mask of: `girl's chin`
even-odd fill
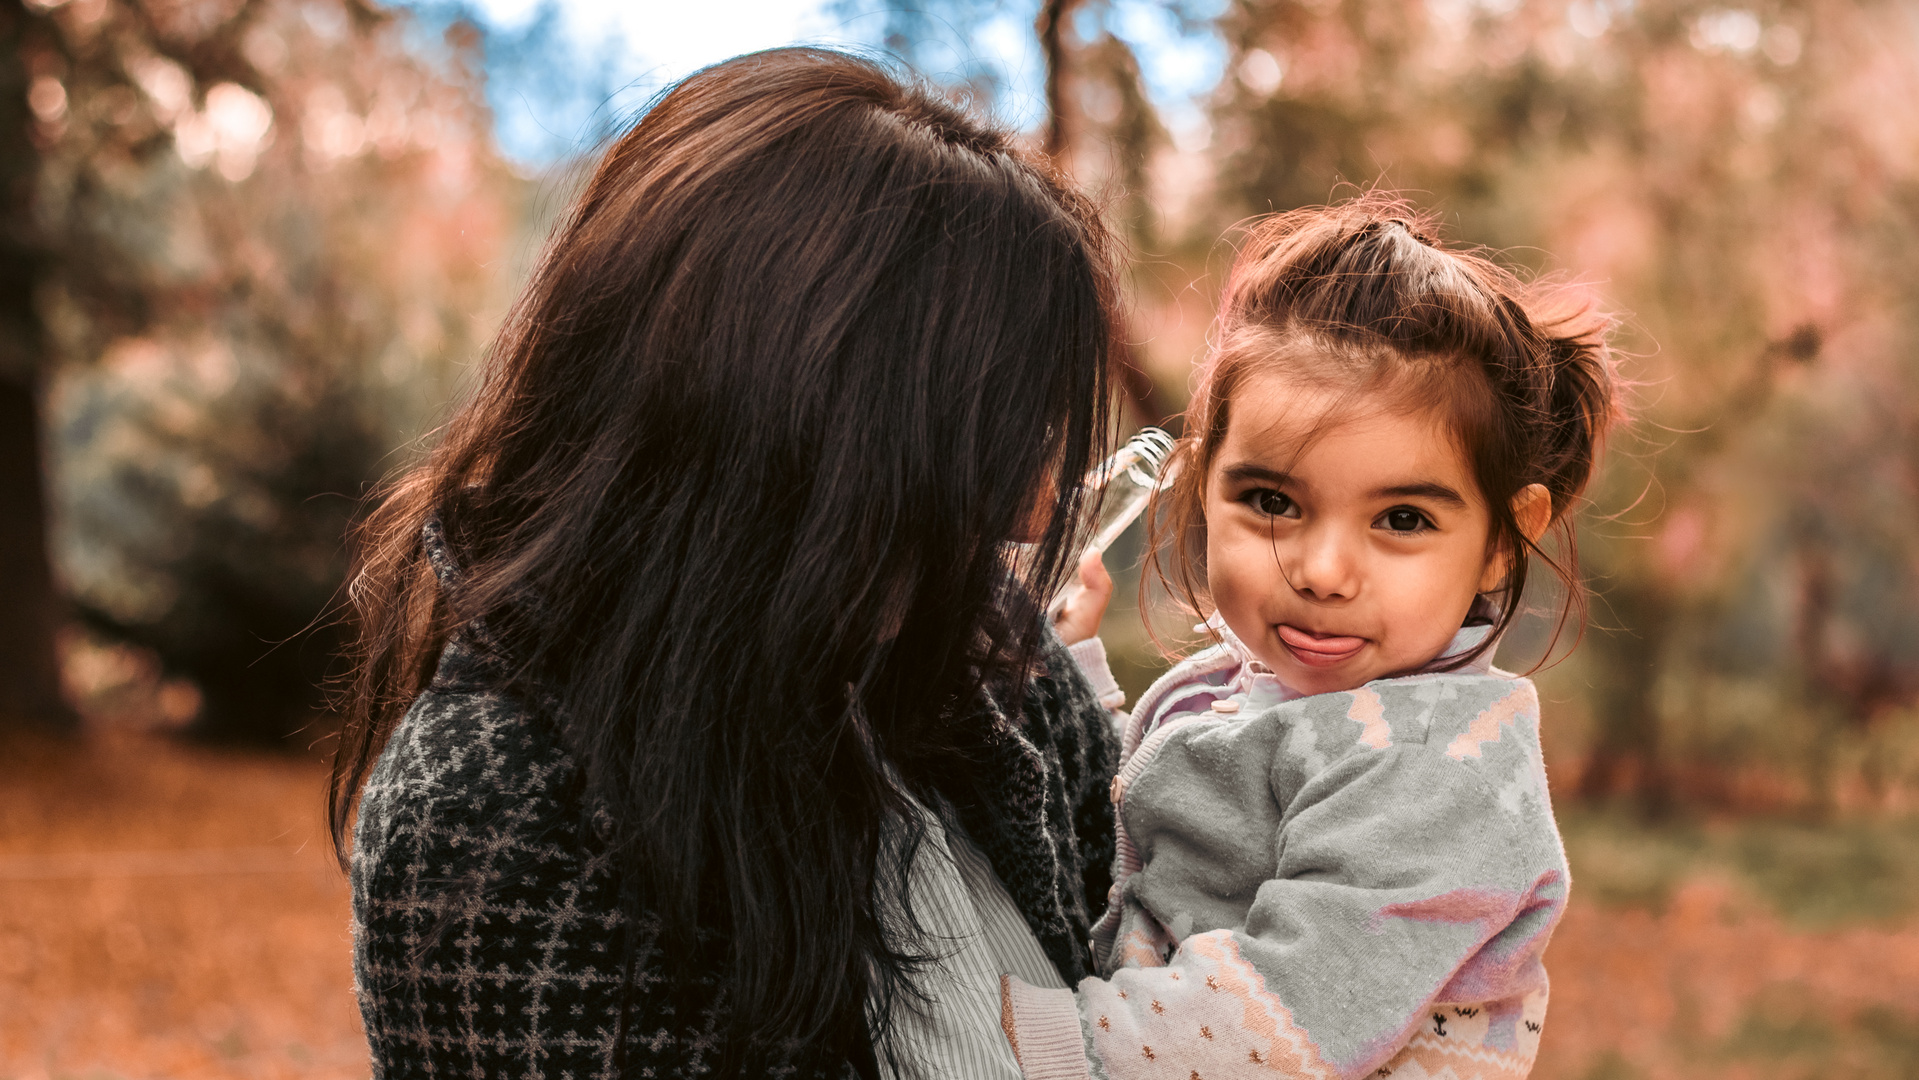
[[[1284,683],[1295,691],[1308,695],[1346,691],[1354,689],[1376,677],[1371,665],[1364,663],[1364,649],[1358,654],[1337,663],[1306,663],[1292,651],[1283,647],[1278,650],[1280,663],[1268,663]]]
[[[1356,689],[1370,680],[1362,675],[1343,679],[1336,674],[1323,671],[1315,671],[1308,674],[1303,674],[1297,681],[1287,680],[1297,692],[1307,696],[1348,691]]]

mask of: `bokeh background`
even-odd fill
[[[369,0],[0,0],[0,1080],[366,1076],[349,969],[346,894],[319,823],[330,728],[320,690],[337,647],[344,530],[372,485],[410,462],[459,393],[592,150],[674,77],[729,54],[801,39],[889,51],[1022,132],[1097,193],[1130,245],[1129,424],[1170,417],[1183,405],[1237,221],[1378,186],[1408,191],[1464,243],[1488,245],[1519,270],[1583,283],[1619,313],[1636,420],[1613,447],[1578,530],[1593,611],[1576,649],[1537,614],[1508,639],[1508,666],[1542,663],[1548,765],[1576,877],[1573,905],[1549,956],[1555,996],[1537,1076],[1550,1079],[1919,1077],[1919,5],[1903,0],[798,0],[377,4]],[[1124,586],[1104,632],[1136,694],[1191,623],[1137,585],[1141,541],[1128,536],[1109,558]]]

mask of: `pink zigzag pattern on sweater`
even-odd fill
[[[1499,741],[1502,726],[1511,726],[1517,717],[1537,714],[1537,697],[1528,681],[1516,681],[1511,691],[1478,714],[1465,730],[1453,739],[1445,751],[1446,755],[1456,760],[1481,757],[1483,743]]]
[[[1423,921],[1480,925],[1483,938],[1509,923],[1525,895],[1508,890],[1493,888],[1470,887],[1457,889],[1417,900],[1382,905],[1373,915],[1371,925],[1378,929],[1388,918],[1403,918]]]
[[[1393,745],[1390,728],[1384,716],[1384,702],[1378,693],[1369,687],[1363,686],[1351,691],[1353,701],[1348,710],[1348,718],[1363,725],[1358,741],[1374,749],[1387,749]]]

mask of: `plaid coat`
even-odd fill
[[[667,971],[643,923],[633,985],[623,988],[620,881],[582,797],[579,771],[543,710],[507,689],[506,663],[482,626],[454,636],[442,653],[436,676],[395,730],[364,788],[351,856],[355,978],[376,1079],[513,1077],[517,1080],[611,1080],[622,995],[630,995],[624,1073],[628,1077],[688,1078],[713,1074],[725,1048],[726,1010],[717,986],[718,945],[712,970]],[[1070,985],[1089,973],[1088,914],[1108,891],[1114,832],[1108,790],[1118,754],[1111,722],[1062,646],[1049,634],[1041,673],[1017,717],[984,695],[974,705],[989,759],[980,773],[992,787],[954,799],[962,823],[992,864],[1048,955]],[[801,1049],[786,1059],[749,1064],[748,1075],[800,1079],[852,1076],[852,1065]],[[437,525],[428,525],[427,551],[448,588],[458,576]]]

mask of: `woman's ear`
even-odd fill
[[[1523,488],[1511,499],[1511,507],[1515,521],[1522,535],[1531,543],[1537,543],[1551,522],[1552,501],[1549,490],[1542,484],[1534,483]],[[1489,551],[1487,560],[1477,591],[1484,593],[1498,589],[1508,576],[1516,556],[1502,543]]]

